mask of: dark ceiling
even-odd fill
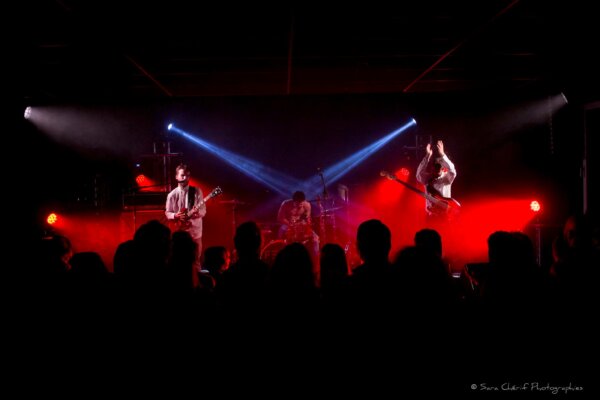
[[[183,1],[47,0],[24,3],[16,18],[21,28],[14,32],[18,46],[17,97],[30,102],[167,99],[206,96],[313,94],[418,93],[478,93],[511,92],[529,88],[566,92],[591,100],[599,95],[595,14],[572,1],[422,1],[379,7],[372,3],[338,8],[300,4],[296,6],[283,5],[229,4],[210,5]]]

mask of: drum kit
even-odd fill
[[[287,245],[296,242],[303,244],[309,248],[308,244],[312,243],[313,235],[313,230],[311,225],[307,223],[297,223],[288,226],[284,234],[279,238],[279,232],[282,224],[266,223],[258,223],[261,230],[263,241],[266,245],[261,250],[260,258],[269,265],[272,265],[275,260],[276,255]]]
[[[287,245],[294,242],[299,242],[310,248],[313,238],[313,232],[317,233],[320,244],[335,242],[337,237],[336,232],[336,213],[344,209],[345,205],[339,206],[332,204],[327,208],[323,207],[323,203],[321,199],[307,200],[312,203],[317,203],[319,212],[313,219],[312,224],[302,221],[289,225],[284,234],[280,236],[280,232],[281,224],[268,222],[258,224],[261,230],[263,239],[264,246],[261,251],[260,257],[264,261],[271,264],[273,263],[278,252]]]
[[[267,263],[272,264],[280,250],[290,243],[297,242],[301,243],[308,247],[310,243],[313,243],[313,232],[318,234],[320,244],[323,244],[336,241],[336,214],[344,208],[345,204],[341,205],[337,205],[332,202],[318,198],[313,200],[307,200],[317,206],[313,208],[317,211],[312,223],[313,224],[302,221],[289,225],[286,232],[281,236],[281,224],[276,222],[259,222],[258,225],[261,231],[263,246],[260,255],[261,259]],[[237,209],[241,206],[247,205],[248,203],[234,199],[232,200],[223,200],[219,202],[224,205],[228,205],[232,207],[232,225],[234,232],[237,225]]]
[[[319,215],[314,219],[318,226],[316,230],[319,234],[322,243],[337,242],[337,231],[336,220],[337,212],[344,209],[345,205],[337,205],[332,201],[330,202],[317,199],[315,201],[319,209]]]

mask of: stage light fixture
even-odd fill
[[[539,202],[535,200],[530,202],[530,208],[533,212],[537,213],[541,210],[541,206]]]
[[[53,225],[58,221],[58,217],[57,214],[53,213],[51,213],[47,216],[46,220],[49,225]]]

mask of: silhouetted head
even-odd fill
[[[301,202],[305,200],[306,198],[304,192],[300,191],[295,191],[297,192],[294,192],[292,197],[293,201],[297,202]]]
[[[203,267],[210,271],[211,274],[219,274],[228,269],[230,264],[230,253],[225,246],[213,246],[207,248],[204,253],[204,260]]]
[[[379,220],[371,219],[360,224],[357,231],[357,247],[363,261],[368,262],[387,262],[391,246],[391,233],[388,227]]]
[[[256,223],[252,221],[247,221],[238,226],[234,238],[235,247],[240,257],[246,257],[256,255],[258,255],[262,240],[260,229]]]
[[[432,229],[422,229],[415,234],[414,241],[416,246],[424,249],[428,251],[437,254],[440,258],[442,255],[442,240],[440,234],[436,231]]]
[[[437,158],[434,162],[432,169],[432,172],[434,176],[438,177],[442,175],[445,171],[441,163],[440,158]]]

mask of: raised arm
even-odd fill
[[[440,155],[441,156],[440,163],[448,172],[444,178],[448,183],[452,183],[456,176],[457,172],[455,166],[445,153],[444,144],[440,139],[437,143],[437,147]]]
[[[416,176],[417,179],[421,184],[426,185],[430,177],[430,175],[427,170],[428,164],[432,156],[433,152],[431,148],[431,144],[427,144],[426,149],[426,154],[425,156],[419,165],[417,169]]]

